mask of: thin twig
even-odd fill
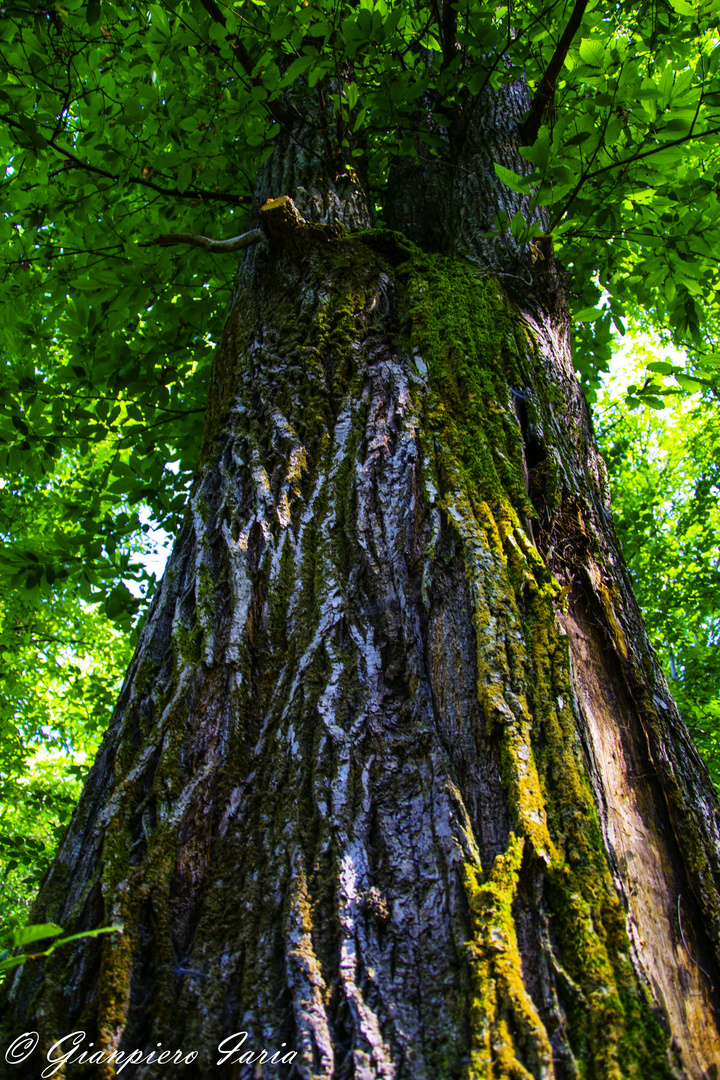
[[[246,248],[263,240],[265,234],[259,229],[254,229],[238,236],[224,240],[215,240],[198,234],[180,233],[163,234],[141,246],[161,245],[166,246],[180,244],[186,244],[200,248],[215,254],[232,252]]]

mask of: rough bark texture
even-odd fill
[[[463,259],[424,253],[394,233],[346,234],[331,226],[298,230],[293,242],[264,246],[246,260],[212,376],[205,443],[188,512],[102,747],[33,917],[76,929],[122,921],[125,933],[87,941],[13,976],[7,996],[6,1038],[35,1026],[41,1049],[11,1076],[37,1076],[41,1050],[67,1032],[83,1029],[98,1047],[198,1049],[192,1076],[410,1080],[670,1080],[713,1080],[720,1057],[716,993],[720,936],[718,804],[645,636],[610,520],[607,481],[569,356],[563,303],[552,261],[535,268],[530,298],[510,300],[496,278]],[[293,1060],[263,1068],[240,1053],[218,1067],[217,1043],[239,1030],[250,1033],[242,1050],[293,1051]],[[306,187],[305,214],[325,224],[343,218],[331,198]],[[114,1066],[69,1064],[65,1075],[112,1076]],[[124,1073],[146,1079],[159,1071],[150,1063]],[[365,214],[353,193],[351,224]]]
[[[495,228],[497,214],[504,212],[510,221],[518,210],[522,212],[526,224],[547,228],[548,214],[545,208],[530,209],[528,197],[499,183],[494,167],[496,161],[519,175],[527,174],[531,168],[519,152],[518,130],[530,105],[530,96],[523,80],[494,89],[489,86],[442,126],[430,118],[430,99],[427,103],[427,114],[417,118],[444,146],[442,152],[433,154],[422,140],[416,139],[417,160],[401,159],[392,170],[387,213],[390,225],[429,251],[462,256],[478,261],[498,274],[531,285],[531,276],[526,265],[526,244],[518,241],[507,228],[499,233]]]

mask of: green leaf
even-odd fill
[[[617,115],[613,115],[610,119],[605,130],[604,139],[605,146],[613,146],[621,136],[624,130],[623,124],[621,120]]]
[[[324,78],[332,72],[332,65],[328,63],[322,63],[318,62],[315,66],[310,69],[308,77],[308,87],[311,89],[317,85]]]
[[[674,365],[665,361],[655,361],[647,364],[647,370],[648,370],[654,373],[664,374],[668,374],[674,371]]]
[[[699,12],[699,5],[696,3],[692,3],[687,0],[671,0],[672,6],[676,12],[684,17],[693,18],[697,19]]]
[[[359,97],[359,89],[356,82],[347,83],[345,87],[345,93],[349,109],[354,109]]]
[[[192,182],[193,176],[193,168],[191,164],[185,161],[180,167],[177,174],[177,185],[178,189],[181,193],[185,193]]]
[[[549,159],[551,147],[551,136],[550,129],[546,126],[542,126],[539,131],[537,138],[533,146],[526,146],[520,147],[520,152],[526,159],[530,161],[542,172],[546,169]]]
[[[123,933],[123,925],[104,927],[89,931],[80,932],[75,934],[69,935],[54,944],[53,948],[75,941],[87,938],[94,939],[101,935],[108,933]]]
[[[527,179],[517,174],[498,163],[494,163],[494,169],[497,176],[503,184],[512,190],[521,193],[529,193],[529,183]]]
[[[125,104],[123,112],[123,119],[126,124],[134,124],[141,120],[143,114],[142,105],[138,98],[134,97],[128,100]]]
[[[164,34],[168,35],[170,31],[166,13],[160,4],[151,4],[149,8],[151,15],[153,25],[158,27]]]
[[[684,373],[675,372],[675,378],[678,384],[685,390],[692,393],[697,392],[711,385],[709,380]]]
[[[581,322],[594,322],[604,314],[604,310],[593,306],[585,308],[573,315],[575,319]]]
[[[514,215],[510,223],[510,229],[511,233],[516,240],[525,240],[526,224],[524,216],[519,209]]]
[[[63,932],[62,927],[51,923],[25,926],[13,932],[11,938],[11,943],[13,948],[29,944],[33,942],[57,936]]]
[[[656,194],[655,189],[649,188],[632,191],[626,194],[626,198],[633,203],[648,204],[652,202],[655,195]]]
[[[602,42],[596,39],[585,38],[581,40],[579,48],[579,54],[582,61],[587,64],[594,67],[603,67],[605,62],[605,48]]]
[[[293,61],[286,73],[282,81],[282,87],[289,87],[298,77],[306,72],[312,65],[316,58],[316,54],[314,53],[307,53]]]
[[[122,933],[122,926],[109,926],[90,931],[77,933],[55,941],[50,947],[42,951],[17,957],[6,957],[0,961],[0,972],[10,970],[23,964],[30,960],[50,956],[59,947],[71,942],[87,938],[93,938],[106,933]],[[45,926],[33,926],[22,928],[27,931],[44,931],[44,933],[30,938],[25,942],[18,942],[18,944],[27,944],[33,941],[52,936],[48,931],[52,927],[52,934],[62,933],[62,928],[50,923]],[[22,935],[22,929],[13,933],[13,938]]]

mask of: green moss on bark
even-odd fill
[[[555,615],[561,591],[527,536],[521,517],[535,513],[525,491],[522,435],[507,389],[545,382],[525,326],[496,281],[457,261],[425,256],[413,260],[407,286],[411,351],[427,372],[429,391],[424,400],[423,442],[428,498],[437,500],[462,539],[477,635],[478,695],[490,729],[500,734],[503,777],[518,838],[512,837],[507,851],[484,875],[476,864],[465,863],[465,884],[472,917],[473,1051],[469,1075],[474,1080],[551,1076],[548,1038],[525,989],[511,909],[524,842],[527,858],[542,864],[549,917],[569,986],[568,1037],[582,1080],[667,1080],[670,1076],[666,1037],[633,970],[624,912],[613,885],[571,707],[568,652]],[[537,424],[552,395],[546,395],[533,403]]]
[[[552,1051],[546,1030],[525,987],[512,910],[523,852],[524,842],[512,833],[506,854],[497,856],[489,873],[484,875],[479,866],[467,861],[464,866],[465,886],[469,904],[473,937],[466,947],[470,958],[472,989],[470,1016],[472,1028],[471,1058],[468,1073],[469,1080],[539,1080],[552,1076]]]

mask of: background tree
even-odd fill
[[[108,521],[105,492],[148,505],[168,527],[180,518],[204,412],[205,430],[188,509],[105,740],[33,916],[79,930],[122,921],[125,933],[90,940],[13,979],[7,1028],[34,1019],[44,1046],[83,1020],[101,1051],[170,1041],[199,1049],[206,1070],[218,1040],[245,1025],[256,1044],[287,1042],[300,1076],[710,1077],[720,1055],[714,1007],[720,922],[717,802],[644,633],[609,518],[607,483],[568,353],[568,288],[580,324],[575,361],[591,392],[609,349],[611,321],[649,309],[664,333],[692,343],[690,374],[713,390],[717,197],[716,26],[709,12],[686,4],[519,7],[249,4],[224,7],[198,4],[5,9],[8,188],[6,304],[16,335],[6,341],[6,467],[21,476],[31,448],[34,469],[60,478],[69,452],[103,443],[103,468],[76,498],[90,509],[77,528],[15,551],[14,579],[39,593],[59,578],[93,598],[112,574],[128,521]],[[225,1063],[225,1075],[252,1075],[253,1063]],[[231,250],[252,244],[235,277]],[[110,613],[130,600],[111,592]],[[556,243],[573,277],[554,261]],[[253,232],[223,248],[217,239]]]
[[[711,399],[697,394],[690,397],[677,387],[660,390],[668,407],[662,410],[638,408],[644,397],[643,384],[659,374],[646,368],[677,368],[669,360],[660,361],[645,345],[635,349],[636,368],[627,394],[627,376],[616,380],[599,404],[598,429],[604,455],[613,480],[613,515],[652,642],[661,659],[674,696],[718,787],[720,781],[718,729],[720,673],[717,666],[718,599],[718,416]]]
[[[2,569],[5,588],[0,606],[0,651],[3,673],[0,695],[2,802],[1,823],[3,939],[25,922],[29,898],[33,897],[71,813],[120,688],[133,648],[132,616],[140,601],[129,593],[125,580],[141,592],[149,582],[139,555],[149,555],[136,509],[101,487],[110,454],[106,440],[83,449],[66,447],[52,471],[36,469],[36,460],[24,461],[20,475],[4,475],[0,493],[3,546]],[[104,518],[106,547],[86,535],[87,522]],[[76,576],[83,549],[89,563],[84,588],[78,591]],[[92,598],[105,595],[103,608]]]

